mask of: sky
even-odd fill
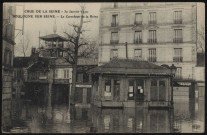
[[[28,40],[30,45],[27,52],[27,55],[30,55],[31,49],[29,48],[34,47],[38,48],[39,44],[39,32],[41,37],[49,34],[53,34],[53,26],[56,21],[57,31],[56,33],[62,36],[65,36],[63,31],[67,30],[69,32],[73,31],[72,26],[68,25],[68,23],[71,24],[79,24],[80,20],[80,18],[61,18],[60,19],[60,15],[62,15],[66,17],[66,15],[71,16],[75,15],[76,16],[80,15],[81,14],[76,12],[81,10],[80,9],[80,4],[82,3],[18,3],[18,5],[16,8],[16,13],[17,15],[21,15],[23,14],[23,4],[24,6],[24,11],[26,10],[30,10],[25,12],[24,13],[24,15],[33,15],[33,18],[24,18],[24,26],[25,44]],[[91,21],[88,23],[84,23],[84,26],[83,26],[86,31],[84,34],[87,38],[94,39],[98,40],[99,24],[99,17],[97,18],[86,18],[85,21]],[[89,12],[84,14],[90,17],[90,15],[97,16],[99,16],[100,3],[86,3],[85,6],[86,8],[85,11]],[[23,56],[21,43],[22,37],[22,32],[17,30],[15,34],[16,36],[17,34],[15,41],[16,42],[15,49],[15,56]],[[22,29],[23,22],[23,18],[16,18],[16,29]],[[55,18],[57,19],[51,18],[34,18],[34,15],[54,15],[59,16]],[[48,14],[49,10],[58,10],[63,11],[60,13],[49,13]],[[41,10],[41,13],[32,13],[31,14],[31,10],[37,11],[35,10]],[[46,11],[47,9],[47,13],[43,13],[43,11]],[[64,10],[68,11],[68,13],[63,13],[65,12]]]
[[[37,15],[56,15],[56,19],[52,18],[24,18],[24,31],[25,39],[24,41],[29,43],[29,47],[26,55],[30,55],[31,49],[31,47],[36,47],[36,49],[39,45],[39,34],[40,32],[40,36],[48,35],[49,34],[53,34],[53,27],[56,20],[57,31],[56,33],[62,36],[64,36],[63,32],[66,30],[70,32],[71,31],[73,30],[71,26],[68,25],[68,23],[73,24],[79,24],[80,19],[68,18],[61,18],[60,15],[62,15],[66,17],[66,15],[71,16],[75,15],[77,16],[81,14],[79,13],[74,13],[75,12],[80,11],[80,4],[82,3],[16,3],[16,14],[18,15],[22,15],[23,13],[23,4],[24,6],[24,11],[27,10],[34,10],[34,12],[36,12],[36,10],[41,10],[41,13],[32,13],[25,12],[24,15]],[[98,18],[90,18],[84,19],[91,22],[89,23],[84,24],[84,28],[86,25],[86,29],[85,36],[88,38],[97,40],[98,39],[99,31],[99,12],[101,5],[101,3],[86,3],[85,6],[86,6],[86,10],[88,13],[84,14],[89,16],[91,15],[98,16]],[[198,23],[198,29],[199,29],[201,25],[205,26],[205,5],[202,3],[197,3],[198,9],[197,7]],[[21,33],[22,32],[17,30],[15,34],[16,35],[15,42],[16,42],[15,49],[15,56],[23,56],[23,53],[21,52],[22,48],[21,42],[23,35],[22,37]],[[22,29],[23,23],[23,19],[21,18],[16,18],[16,29]],[[49,13],[48,14],[49,10],[58,10],[63,11],[60,13]],[[47,9],[47,13],[43,13],[43,11],[46,11]],[[66,9],[68,13],[64,13]],[[73,13],[69,13],[71,11],[73,11]]]

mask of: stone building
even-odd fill
[[[4,4],[3,7],[3,25],[2,44],[2,55],[2,71],[3,89],[3,94],[2,99],[11,99],[11,88],[12,86],[11,81],[13,73],[13,63],[14,49],[15,41],[14,43],[15,33],[15,18],[11,17],[16,13],[16,8],[14,5],[8,4]]]
[[[126,53],[125,42],[129,43],[127,52],[129,59],[139,59],[146,60],[155,64],[160,65],[166,64],[171,65],[173,64],[177,67],[176,78],[179,81],[190,81],[195,79],[195,75],[194,72],[196,64],[196,39],[197,11],[196,13],[197,8],[196,3],[187,2],[172,3],[174,2],[164,2],[158,3],[154,2],[132,3],[102,3],[100,11],[99,40],[100,45],[99,48],[99,65],[102,65],[107,62],[114,57],[122,58],[126,58]]]
[[[2,36],[2,115],[3,119],[2,120],[3,130],[6,131],[5,123],[6,123],[8,127],[11,123],[11,121],[9,121],[10,115],[12,95],[12,85],[13,67],[13,63],[14,49],[15,41],[14,43],[15,35],[15,18],[14,18],[11,16],[16,14],[16,9],[15,5],[6,3],[4,3],[3,6],[3,13]]]

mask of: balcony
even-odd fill
[[[118,23],[114,22],[112,22],[111,25],[111,27],[117,27],[118,25]]]
[[[183,62],[183,57],[173,57],[173,62]]]
[[[178,19],[180,20],[174,20],[174,24],[182,24],[182,19]]]
[[[149,57],[148,60],[150,62],[156,62],[157,61],[157,57]]]
[[[142,25],[142,21],[135,21],[134,25],[138,26],[136,25]]]
[[[118,44],[119,42],[119,40],[110,40],[110,44]]]
[[[157,43],[157,39],[148,39],[148,43],[153,44],[153,43]]]
[[[183,42],[183,38],[174,38],[173,41],[175,43],[182,43]]]
[[[135,41],[134,39],[134,44],[141,44],[142,43],[142,39],[136,39]]]
[[[156,20],[153,20],[149,21],[149,23],[150,25],[157,24]]]

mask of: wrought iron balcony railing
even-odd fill
[[[119,42],[119,40],[110,40],[110,44],[118,44]]]
[[[157,39],[148,39],[148,43],[153,44],[153,43],[157,43]]]
[[[150,62],[156,62],[157,61],[157,57],[149,57],[148,60]]]
[[[117,23],[113,22],[111,23],[111,27],[117,27],[119,24],[116,22]]]
[[[142,43],[142,39],[136,39],[135,41],[134,39],[134,44],[141,44]]]
[[[142,25],[142,21],[135,21],[134,24],[137,25]]]
[[[157,21],[155,20],[151,20],[150,19],[149,24],[157,24]]]
[[[182,43],[183,42],[183,38],[174,38],[173,41],[175,43]]]
[[[173,62],[183,62],[183,57],[173,57]]]
[[[174,24],[182,24],[182,19],[177,20],[179,19],[175,20],[174,19]]]

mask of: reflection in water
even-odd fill
[[[9,120],[8,117],[2,117],[10,122],[11,126],[8,132],[17,133],[79,133],[89,133],[91,132],[104,133],[167,133],[174,132],[172,133],[195,132],[204,132],[204,101],[194,100],[176,99],[174,105],[174,110],[150,110],[139,107],[137,108],[111,109],[103,109],[92,106],[89,108],[71,107],[70,111],[70,115],[68,115],[68,105],[53,105],[51,109],[45,106],[35,105],[28,101],[13,101],[12,104],[11,116]],[[70,116],[70,124],[68,121],[68,116]],[[51,117],[48,115],[50,113]]]

